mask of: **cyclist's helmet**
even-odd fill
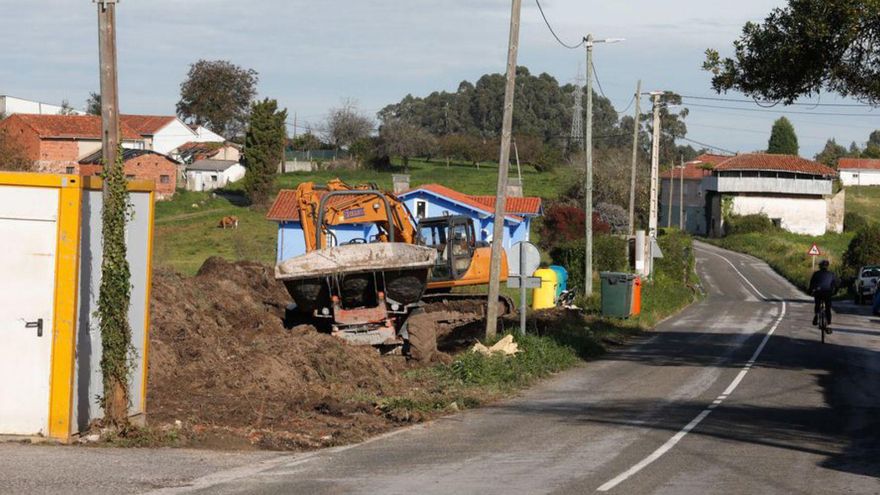
[[[820,261],[819,266],[821,268],[828,268],[830,264],[830,263],[828,260],[824,259]]]

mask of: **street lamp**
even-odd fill
[[[593,294],[592,273],[592,218],[593,214],[592,205],[592,181],[593,177],[592,154],[592,80],[593,76],[592,65],[592,54],[594,43],[617,43],[625,40],[621,38],[594,39],[591,33],[583,39],[586,50],[587,92],[587,117],[586,121],[585,153],[586,164],[585,177],[585,266],[584,294],[587,298]]]

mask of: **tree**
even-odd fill
[[[323,142],[314,134],[310,132],[306,132],[306,133],[299,135],[291,141],[291,145],[296,150],[315,150],[324,149],[328,146]]]
[[[267,200],[273,184],[273,180],[279,163],[283,158],[283,149],[286,143],[285,122],[287,118],[287,110],[278,110],[277,100],[266,99],[255,104],[252,109],[246,136],[243,165],[247,170],[244,182],[245,191],[252,203],[261,204]]]
[[[386,155],[393,156],[400,156],[403,162],[404,168],[408,171],[409,159],[414,156],[426,153],[437,146],[436,140],[430,133],[418,126],[399,119],[394,119],[383,124],[380,130],[380,138]]]
[[[880,264],[880,226],[871,224],[858,232],[855,237],[851,240],[847,250],[844,255],[843,260],[847,274],[854,275],[862,266]]]
[[[799,150],[798,140],[793,125],[786,117],[782,117],[774,122],[768,144],[767,152],[771,154],[782,154],[797,155]]]
[[[369,136],[373,129],[374,125],[373,121],[359,110],[355,101],[350,99],[347,99],[343,101],[341,106],[330,110],[326,124],[326,129],[327,135],[331,142],[338,148],[347,148],[356,141]]]
[[[744,26],[742,36],[734,42],[735,55],[731,58],[721,58],[717,50],[707,49],[704,69],[713,72],[712,86],[717,92],[737,90],[756,98],[791,103],[800,96],[813,96],[825,89],[873,103],[880,103],[880,41],[880,6],[876,0],[789,0],[788,6],[772,10],[762,24],[750,22]]]
[[[70,105],[69,101],[65,99],[62,101],[61,108],[59,112],[60,115],[76,115],[77,113],[75,109]]]
[[[21,151],[21,147],[13,138],[9,136],[4,129],[0,133],[0,170],[13,171],[29,171],[33,170],[33,162],[27,159]]]
[[[86,113],[90,115],[101,115],[101,93],[91,92],[86,102]]]
[[[847,156],[847,150],[844,146],[837,144],[835,139],[832,138],[827,141],[825,146],[822,151],[815,156],[815,160],[828,166],[833,168],[837,168],[839,159]]]
[[[875,159],[880,158],[880,130],[874,130],[870,135],[865,149],[862,154],[863,157]]]
[[[251,69],[245,69],[228,61],[218,60],[212,61],[201,60],[191,65],[186,79],[181,85],[181,97],[177,105],[177,113],[180,118],[195,125],[205,125],[229,139],[240,134],[247,124],[251,105],[256,95],[256,87],[258,80],[258,73]]]

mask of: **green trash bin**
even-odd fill
[[[600,272],[601,286],[601,312],[603,316],[622,318],[630,318],[632,309],[632,292],[633,286],[637,277],[633,274],[618,272]]]

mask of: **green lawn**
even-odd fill
[[[222,194],[178,191],[172,200],[157,203],[154,254],[155,265],[189,275],[194,274],[208,256],[219,256],[232,260],[253,260],[269,263],[274,263],[276,247],[276,224],[265,219],[266,209],[247,205],[241,193],[241,184],[235,184]],[[411,160],[409,172],[412,186],[428,183],[438,183],[469,194],[495,194],[498,167],[493,164],[481,164],[479,169],[472,165],[453,163],[447,168],[444,162],[435,161],[430,163]],[[311,181],[322,183],[337,177],[351,183],[376,182],[382,189],[392,189],[392,172],[378,172],[370,170],[341,170],[282,174],[276,178],[276,188],[295,188],[300,182]],[[568,186],[575,173],[570,167],[547,173],[538,173],[531,167],[524,167],[525,194],[550,199],[558,197]],[[239,229],[218,229],[220,218],[232,214],[239,218]],[[393,173],[403,173],[401,169]],[[515,167],[511,176],[515,176]]]
[[[846,211],[858,213],[875,222],[880,222],[880,187],[872,187],[864,186],[862,187],[848,187],[846,190]]]

